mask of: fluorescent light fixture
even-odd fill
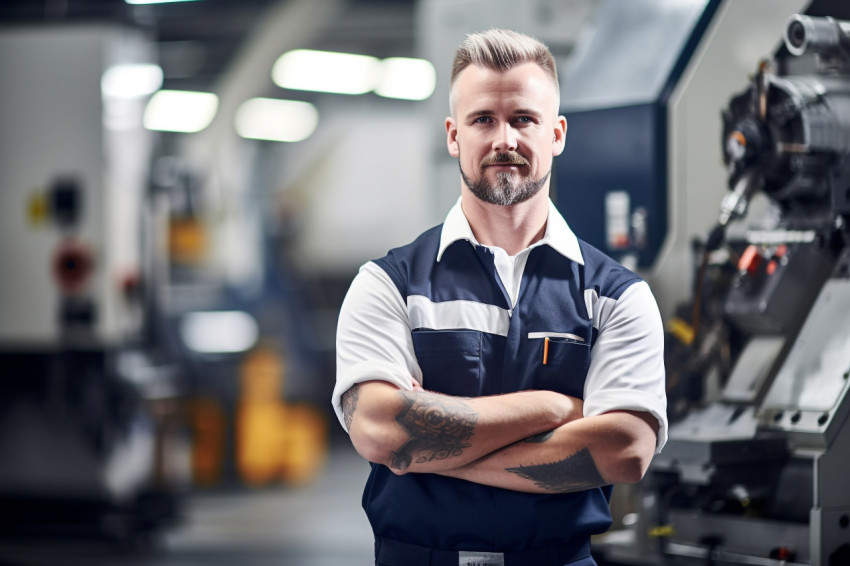
[[[145,109],[143,120],[144,127],[151,130],[191,133],[200,131],[207,127],[212,121],[218,108],[218,98],[215,94],[200,92],[165,90],[160,90],[152,96]]]
[[[125,4],[137,5],[154,4],[171,3],[182,2],[197,1],[195,0],[125,0]]]
[[[182,339],[186,346],[197,353],[234,353],[243,352],[256,345],[259,335],[259,328],[255,319],[248,313],[241,311],[206,311],[189,313],[183,318],[180,330]]]
[[[302,49],[286,52],[278,58],[272,69],[272,80],[282,88],[343,94],[362,94],[372,90],[380,76],[381,70],[380,62],[377,58],[363,55]]]
[[[163,71],[157,64],[129,63],[115,65],[106,69],[101,78],[101,90],[103,98],[116,99],[135,99],[142,98],[155,92],[161,87],[163,79]]]
[[[375,93],[384,97],[411,100],[425,100],[433,93],[436,83],[436,72],[433,65],[428,60],[411,58],[394,57],[381,60],[383,73],[380,81],[375,89]]]
[[[253,139],[284,142],[294,142],[301,141],[309,137],[315,130],[318,123],[318,112],[313,104],[306,102],[265,98],[254,98],[246,101],[239,107],[235,115],[235,129],[241,137]]]

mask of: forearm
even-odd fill
[[[403,391],[383,382],[367,382],[356,386],[343,396],[343,405],[352,441],[358,452],[370,461],[386,465],[396,473],[419,472],[440,472],[466,465],[484,456],[529,436],[553,429],[581,415],[581,401],[549,391],[526,391],[491,397],[459,398],[421,390]]]
[[[657,425],[647,413],[619,411],[573,421],[562,426],[547,435],[530,438],[496,451],[463,467],[446,471],[441,474],[486,485],[530,493],[556,493],[577,491],[617,483],[634,483],[642,478],[654,452]]]

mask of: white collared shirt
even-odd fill
[[[511,257],[505,250],[497,246],[486,246],[494,255],[495,266],[503,285],[509,294],[512,308],[516,306],[523,272],[531,250],[542,245],[548,245],[556,251],[579,264],[584,264],[577,238],[550,199],[546,226],[543,238]],[[439,262],[447,246],[459,240],[466,240],[476,246],[480,246],[462,209],[460,198],[449,212],[443,226],[437,258]]]

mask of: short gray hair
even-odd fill
[[[476,65],[500,72],[505,72],[516,66],[528,62],[536,63],[553,81],[557,102],[559,98],[559,86],[556,61],[547,46],[533,37],[510,30],[494,28],[483,32],[469,34],[456,51],[450,76],[450,94],[452,90],[459,74],[470,65]],[[453,101],[450,95],[450,106],[453,114]]]

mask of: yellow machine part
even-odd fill
[[[279,353],[267,346],[261,346],[247,356],[241,371],[241,394],[236,413],[236,441],[237,467],[243,480],[249,485],[261,485],[279,481],[291,484],[303,484],[313,479],[323,466],[327,450],[327,423],[323,415],[313,407],[286,403],[282,399],[284,365]]]
[[[183,264],[196,264],[202,260],[207,246],[207,235],[203,225],[197,218],[189,217],[187,218],[174,218],[170,219],[168,242],[169,254],[172,261]]]
[[[216,400],[208,398],[198,398],[189,402],[188,407],[193,434],[192,451],[192,474],[193,480],[196,485],[208,487],[217,484],[221,480],[223,464],[225,441],[225,419],[224,412],[220,404]]]

